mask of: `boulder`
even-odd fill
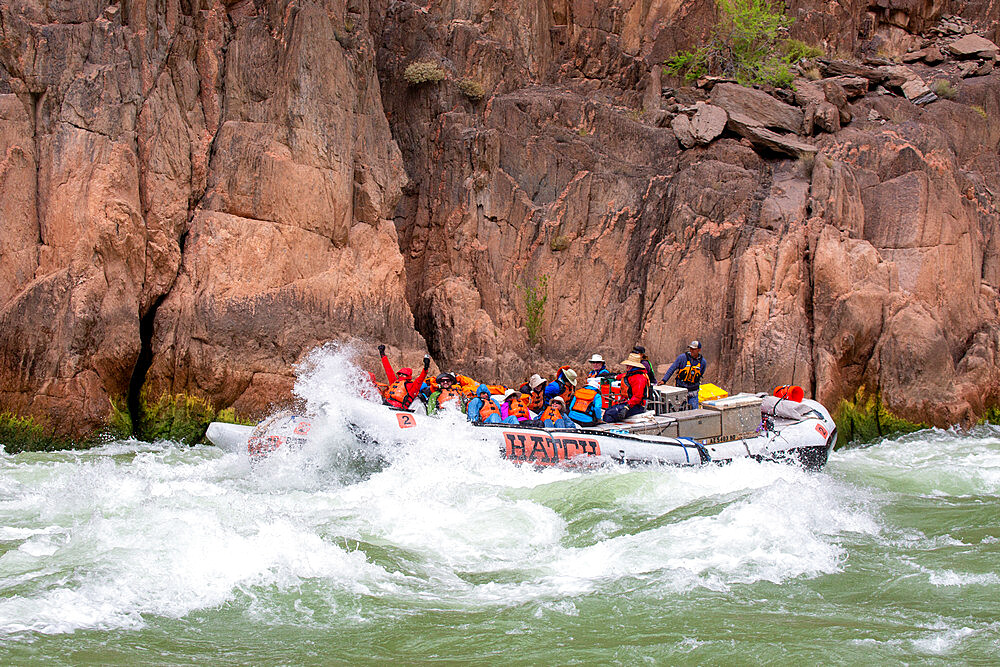
[[[967,61],[958,64],[958,73],[961,78],[966,78],[975,74],[981,66],[977,61]]]
[[[723,108],[730,116],[737,114],[750,118],[755,126],[784,130],[795,133],[801,132],[803,127],[803,114],[802,110],[778,100],[765,92],[729,83],[719,83],[712,89],[711,98],[713,104]]]
[[[839,131],[841,127],[842,117],[841,111],[836,108],[832,103],[824,101],[816,107],[814,121],[814,125],[827,132],[832,133]]]
[[[863,77],[855,76],[843,75],[824,79],[823,82],[835,82],[843,89],[847,97],[851,99],[865,95],[869,89],[869,80]]]
[[[986,60],[977,68],[973,74],[975,76],[985,76],[991,74],[994,70],[994,60]]]
[[[968,34],[947,45],[947,50],[958,58],[971,58],[975,57],[990,58],[996,58],[1000,52],[1000,48],[996,44],[989,40],[976,34]]]
[[[819,59],[818,61],[825,76],[832,77],[844,75],[862,77],[869,81],[872,86],[877,85],[882,83],[888,78],[882,67],[873,67],[851,63],[845,61],[837,60]]]
[[[743,114],[730,112],[727,124],[727,128],[750,141],[755,147],[786,154],[795,157],[802,157],[816,154],[817,150],[814,146],[804,143],[794,136],[786,135],[781,135],[762,126],[754,119]]]
[[[923,80],[919,78],[913,78],[902,84],[901,89],[906,98],[915,104],[922,105],[936,100],[937,96],[934,94]]]
[[[671,122],[671,127],[679,143],[685,148],[690,148],[694,146],[696,142],[690,119],[685,114],[678,114]]]
[[[831,80],[824,80],[822,86],[826,101],[833,105],[837,110],[839,114],[839,124],[850,122],[852,115],[849,107],[848,98],[845,90],[838,82]]]
[[[699,101],[696,105],[696,111],[690,122],[690,128],[696,142],[700,144],[708,144],[716,138],[721,135],[726,126],[728,118],[727,112],[722,108]]]

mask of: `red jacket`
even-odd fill
[[[649,383],[649,379],[644,368],[633,368],[623,375],[617,377],[621,379],[627,398],[627,403],[630,408],[644,404],[646,389]]]
[[[418,377],[414,380],[405,383],[408,396],[408,400],[403,404],[399,404],[391,399],[387,399],[388,403],[397,407],[408,407],[410,402],[417,396],[423,383],[428,370],[424,368]],[[381,361],[388,380],[388,384],[391,385],[398,379],[396,374],[393,370],[386,356],[382,356]]]

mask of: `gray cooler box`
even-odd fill
[[[677,420],[677,437],[685,437],[700,440],[719,437],[722,433],[722,415],[720,411],[701,408],[700,409],[680,411],[670,415]]]
[[[702,408],[720,413],[722,434],[723,438],[734,438],[754,434],[761,421],[761,407],[762,398],[752,394],[738,394],[733,396],[702,402]]]
[[[687,390],[681,387],[669,386],[667,385],[653,386],[653,397],[650,407],[659,415],[686,409]]]

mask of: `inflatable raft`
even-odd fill
[[[564,465],[571,466],[600,464],[610,462],[635,465],[649,464],[696,465],[727,462],[740,458],[792,462],[815,470],[825,465],[836,440],[836,427],[828,411],[818,402],[807,399],[796,401],[770,396],[758,401],[761,419],[757,428],[741,437],[715,436],[709,439],[650,435],[650,431],[671,432],[688,414],[649,415],[629,423],[602,425],[594,428],[552,429],[506,424],[477,424],[473,430],[487,446],[495,446],[506,459],[541,466]],[[301,447],[316,435],[311,417],[296,415],[277,415],[252,426],[212,422],[206,436],[215,445],[231,451],[245,451],[252,460],[258,460],[281,448]],[[419,432],[435,419],[419,413],[371,404],[365,415],[365,425],[351,424],[350,428],[359,439],[383,443]]]

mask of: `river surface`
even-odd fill
[[[443,419],[438,433],[373,452],[331,416],[322,449],[282,453],[258,465],[213,447],[122,441],[84,452],[0,454],[0,664],[308,664],[447,661],[526,663],[853,663],[996,664],[1000,661],[1000,429],[984,426],[967,433],[928,431],[836,453],[819,474],[780,464],[745,462],[696,469],[611,467],[588,471],[540,470],[513,465],[471,437],[461,419]],[[355,381],[355,369],[334,354],[305,371],[296,390],[308,409],[334,412],[335,389]]]

